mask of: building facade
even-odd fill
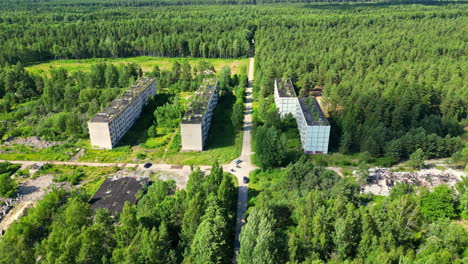
[[[213,113],[218,101],[218,80],[213,78],[205,78],[200,86],[200,87],[193,97],[190,105],[181,122],[181,130],[182,150],[191,151],[202,151],[205,146],[211,124]]]
[[[120,97],[112,101],[108,107],[104,108],[102,112],[97,113],[88,123],[91,145],[94,147],[105,149],[112,149],[132,126],[141,113],[143,107],[147,102],[150,96],[155,95],[157,91],[155,78],[143,78],[139,80]]]
[[[295,92],[294,87],[290,79],[285,80],[277,78],[274,83],[274,94],[275,102],[279,115],[283,117],[288,114],[295,116],[296,112],[297,102],[297,97]]]
[[[309,97],[307,98],[299,98],[296,110],[296,119],[301,138],[301,141],[303,149],[306,154],[327,154],[328,150],[330,131],[330,125],[323,113],[318,103],[314,97]]]

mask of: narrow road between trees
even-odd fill
[[[235,175],[238,181],[238,197],[236,219],[236,231],[234,249],[235,249],[233,262],[237,264],[237,257],[240,247],[240,233],[245,221],[245,214],[247,210],[248,194],[248,183],[244,183],[243,177],[248,177],[251,172],[256,169],[256,166],[251,163],[251,157],[252,153],[251,144],[252,116],[252,91],[254,75],[254,58],[250,58],[248,77],[248,86],[246,90],[246,98],[243,129],[243,140],[241,156],[237,158],[243,161],[239,164],[240,168],[237,168],[233,162],[228,166],[222,166],[228,171]],[[230,171],[231,167],[235,172]]]

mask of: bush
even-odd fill
[[[453,194],[453,190],[445,185],[441,185],[436,187],[433,192],[428,193],[422,197],[421,202],[421,212],[429,222],[433,222],[438,219],[445,218],[452,218],[456,216],[454,207]]]
[[[15,196],[17,189],[17,183],[13,180],[11,178],[10,173],[2,173],[4,174],[0,174],[0,196],[8,198],[11,198]]]
[[[146,154],[139,152],[141,153],[137,153],[136,156],[136,158],[142,160],[146,158]]]
[[[321,166],[325,167],[328,166],[328,162],[327,161],[324,157],[320,156],[318,156],[313,160],[316,162],[314,162],[316,166]]]
[[[153,125],[151,126],[150,126],[147,133],[148,137],[156,137],[157,135],[156,127]]]
[[[425,155],[422,149],[420,148],[410,155],[410,158],[408,162],[408,165],[416,169],[422,168],[424,165]]]

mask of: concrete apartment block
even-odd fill
[[[330,131],[330,126],[315,98],[311,97],[307,98],[299,98],[296,111],[296,119],[301,138],[302,146],[306,154],[327,154],[328,150]]]
[[[279,113],[282,118],[287,114],[291,114],[295,117],[296,111],[297,101],[297,97],[295,92],[294,87],[290,79],[285,80],[277,78],[274,83],[274,93],[275,103]]]
[[[193,97],[190,105],[181,122],[181,130],[182,150],[191,151],[202,151],[205,145],[211,124],[213,113],[218,101],[218,80],[213,78],[205,78],[200,86],[200,87]]]
[[[143,78],[139,80],[120,97],[112,101],[108,107],[104,108],[102,112],[97,113],[88,123],[91,145],[94,147],[105,149],[112,149],[131,127],[140,115],[144,105],[146,104],[150,96],[155,95],[157,91],[155,78]]]

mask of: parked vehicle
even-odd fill
[[[243,176],[243,183],[245,184],[249,183],[249,178],[245,176],[244,178]]]
[[[152,165],[153,164],[149,162],[144,164],[144,168],[150,168]]]

